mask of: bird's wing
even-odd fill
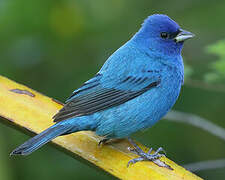
[[[65,106],[53,117],[55,123],[56,122],[61,121],[69,118],[93,114],[93,113],[107,109],[111,107],[117,106],[126,102],[140,95],[154,87],[156,87],[160,82],[160,77],[155,75],[151,76],[140,76],[142,77],[128,76],[119,80],[114,80],[111,78],[107,83],[107,78],[102,82],[103,78],[101,74],[97,74],[95,77],[88,81],[80,88],[74,91],[70,98],[66,102]]]

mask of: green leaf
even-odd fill
[[[206,48],[207,52],[208,52],[217,56],[218,56],[218,60],[215,61],[209,64],[211,71],[212,72],[207,73],[204,77],[205,81],[208,82],[212,82],[210,83],[224,81],[225,79],[225,40],[220,40],[214,44],[210,45]]]

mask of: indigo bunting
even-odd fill
[[[160,14],[154,14],[147,18],[138,32],[126,43],[111,55],[97,74],[91,79],[87,81],[68,98],[63,108],[53,117],[55,124],[18,147],[10,155],[28,155],[42,146],[54,138],[79,131],[89,130],[94,131],[98,135],[106,138],[99,143],[112,139],[128,137],[135,132],[152,126],[164,116],[172,107],[178,98],[183,81],[183,62],[181,54],[184,41],[193,37],[193,34],[180,28],[178,24],[167,16]],[[158,153],[163,150],[160,147],[154,154],[150,154],[151,150],[146,154],[129,138],[128,139],[135,148],[136,153],[141,157],[131,160],[128,164],[144,160],[153,160],[162,156]]]

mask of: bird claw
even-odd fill
[[[128,150],[133,153],[139,155],[140,153],[144,153],[145,152],[140,149],[134,148],[132,148],[128,147]]]
[[[106,144],[108,140],[109,142],[109,139],[105,138],[101,140],[100,140],[98,144],[99,147],[102,145]]]
[[[142,157],[138,157],[138,158],[133,159],[128,162],[127,166],[128,168],[131,164],[135,164],[137,162],[146,160]]]
[[[161,147],[159,147],[155,152],[153,155],[156,155],[160,153],[158,152],[162,152],[164,153],[159,155],[164,156],[166,155],[166,151]],[[152,151],[152,148],[151,147],[148,153],[149,155]]]
[[[128,150],[140,156],[140,157],[133,159],[128,162],[127,166],[128,168],[131,164],[135,164],[136,162],[145,161],[153,161],[160,158],[161,157],[165,157],[165,151],[162,147],[159,147],[152,155],[151,153],[153,149],[151,147],[147,153],[146,153],[139,147],[129,138],[128,139],[130,142],[134,147],[135,148],[128,148]],[[163,152],[164,154],[159,154],[159,152]]]

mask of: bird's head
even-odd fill
[[[174,21],[166,15],[159,14],[155,14],[150,16],[149,16],[144,22],[141,28],[136,34],[134,37],[134,40],[139,43],[142,47],[151,51],[158,55],[180,55],[183,46],[183,42],[188,39],[189,39],[195,36],[191,33],[180,28],[180,26]]]

